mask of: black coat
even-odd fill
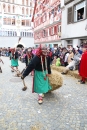
[[[41,58],[37,57],[39,56],[34,56],[30,62],[28,66],[23,74],[23,77],[26,77],[33,69],[34,71],[34,69],[38,71],[42,71]],[[49,74],[51,74],[50,61],[50,57],[48,55],[47,60],[48,75]],[[46,70],[45,63],[45,62],[44,60],[43,67],[44,65],[44,70]]]

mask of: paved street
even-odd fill
[[[85,85],[81,85],[79,84],[77,79],[75,79],[72,77],[68,76],[64,76],[64,82],[63,86],[59,89],[51,93],[45,95],[44,101],[42,105],[37,104],[37,94],[32,94],[32,77],[30,76],[26,77],[25,81],[28,88],[27,91],[22,91],[23,85],[22,80],[19,78],[14,77],[15,73],[12,73],[10,67],[9,68],[10,62],[11,61],[7,58],[3,57],[4,64],[3,67],[1,63],[0,63],[2,67],[3,71],[2,75],[0,72],[0,130],[87,130],[87,84]],[[19,69],[22,70],[25,66],[26,65],[20,62],[19,63]]]

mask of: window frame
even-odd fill
[[[73,21],[74,23],[82,21],[86,19],[87,18],[86,14],[87,16],[87,1],[86,0],[82,0],[73,5]],[[85,16],[86,17],[80,20],[75,21],[74,17],[75,13],[74,11],[75,11],[74,7],[75,9],[75,5],[76,6],[80,4],[81,3],[84,2],[85,2],[84,10]],[[76,10],[76,11],[77,11],[78,10]]]

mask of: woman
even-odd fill
[[[74,56],[73,50],[69,50],[68,61],[68,65],[69,65],[71,61],[72,63],[72,59]]]
[[[34,92],[38,93],[38,102],[40,105],[43,101],[43,93],[47,93],[50,89],[51,91],[51,87],[48,80],[48,74],[51,74],[50,63],[50,56],[47,55],[47,49],[44,47],[43,47],[39,46],[41,47],[37,50],[36,54],[30,62],[28,66],[23,74],[21,78],[24,79],[32,70],[36,70],[34,72]]]

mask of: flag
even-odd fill
[[[34,22],[34,18],[35,12],[37,5],[37,0],[35,0],[35,4],[33,13],[32,22]]]

